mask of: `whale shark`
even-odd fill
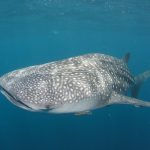
[[[127,53],[124,57],[120,59],[115,57],[103,54],[97,53],[92,53],[79,56],[69,58],[44,64],[32,66],[10,72],[0,77],[0,89],[1,93],[5,95],[8,100],[17,106],[30,111],[40,112],[57,113],[66,113],[85,114],[92,111],[92,110],[115,104],[130,104],[137,107],[137,106],[150,107],[150,102],[144,101],[138,99],[138,92],[143,82],[150,77],[150,71],[147,71],[137,76],[133,76],[128,67],[127,64],[130,57],[130,53]],[[128,96],[128,91],[131,91],[131,96]]]

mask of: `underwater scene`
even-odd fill
[[[146,80],[150,75],[150,0],[47,0],[0,0],[0,89],[2,93],[0,93],[0,150],[101,150],[150,150],[150,80]],[[24,97],[17,99],[15,93],[16,91],[21,93],[28,89],[38,88],[39,90],[36,94],[28,92],[25,98],[34,101],[32,96],[36,96],[37,99],[50,93],[50,90],[45,92],[45,82],[38,82],[45,79],[45,73],[51,76],[46,76],[50,81],[56,77],[57,69],[60,73],[65,74],[74,87],[79,85],[77,90],[88,87],[89,83],[95,92],[94,96],[90,94],[90,89],[85,97],[82,92],[77,94],[77,98],[75,102],[79,102],[84,97],[83,103],[74,104],[75,89],[73,91],[68,105],[60,109],[53,110],[66,101],[60,93],[62,89],[58,89],[53,96],[54,102],[52,107],[46,103],[44,105],[29,105],[23,101]],[[8,77],[3,84],[5,74],[15,70],[31,66],[44,64],[59,61],[56,69],[50,65],[46,70],[32,67],[30,69],[33,74],[30,78],[25,78],[28,73],[29,68],[22,70],[10,81],[11,76]],[[81,78],[72,77],[75,68],[78,74]],[[65,70],[60,69],[65,68],[71,74],[66,74]],[[127,86],[134,84],[134,85],[126,91]],[[84,77],[84,85],[79,81]],[[13,86],[18,88],[10,88],[12,83],[16,83]],[[36,71],[41,69],[41,73],[37,75]],[[84,103],[88,99],[93,103]],[[69,64],[71,59],[74,64]],[[28,84],[23,90],[23,85]],[[42,99],[47,102],[47,97]],[[18,84],[18,78],[22,79]],[[76,78],[79,82],[73,82]],[[61,60],[66,60],[63,64]],[[49,100],[52,96],[48,95]],[[99,92],[96,87],[99,87]],[[91,73],[94,77],[90,76]]]

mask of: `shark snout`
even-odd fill
[[[15,95],[11,89],[11,88],[13,84],[13,80],[14,82],[15,78],[10,78],[8,74],[3,76],[0,78],[0,90],[3,95],[8,99],[11,101],[14,101],[16,99]]]
[[[19,77],[14,77],[7,75],[5,75],[1,77],[0,80],[0,92],[11,102],[17,106],[18,106],[24,109],[31,110],[33,109],[27,105],[29,104],[23,100],[25,99],[21,98],[21,95],[19,95],[24,93],[24,91],[20,88],[22,87],[19,87],[21,79],[22,79],[22,77],[18,78]]]

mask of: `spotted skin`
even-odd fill
[[[114,57],[102,54],[94,53],[62,60],[41,65],[32,66],[27,68],[22,69],[11,72],[5,75],[0,78],[0,82],[1,90],[6,97],[12,102],[16,105],[23,108],[33,111],[44,111],[56,113],[83,112],[87,111],[108,105],[111,98],[112,93],[123,94],[130,87],[135,84],[134,78],[131,74],[127,67],[127,65],[122,59],[118,59]]]

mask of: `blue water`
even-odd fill
[[[129,63],[129,67],[135,75],[150,68],[150,0],[127,0],[123,1],[117,0],[21,0],[0,0],[0,75],[13,70],[31,65],[40,64],[52,61],[87,53],[96,52],[112,55],[121,58],[127,52],[131,52],[131,59]],[[64,115],[56,115],[52,114],[28,112],[17,107],[8,102],[4,96],[0,95],[0,150],[89,150],[146,150],[150,150],[150,108],[136,108],[131,106],[117,105],[107,107],[94,111],[92,115],[76,116],[70,114]],[[147,81],[142,87],[139,98],[145,100],[150,100],[150,81]]]

